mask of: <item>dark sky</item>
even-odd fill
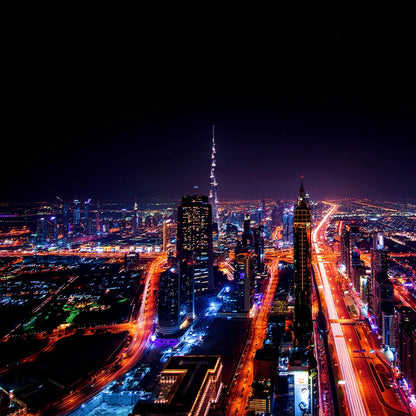
[[[220,199],[243,198],[295,198],[301,174],[312,199],[349,196],[390,199],[415,198],[416,112],[415,69],[412,62],[415,42],[414,6],[394,7],[389,3],[365,3],[355,7],[345,3],[263,3],[239,2],[187,3],[58,3],[6,5],[2,8],[2,74],[0,135],[2,144],[0,201],[54,200],[56,194],[68,199],[93,197],[95,201],[177,198],[192,191],[195,184],[204,193],[208,192],[211,126],[216,124],[218,193]],[[382,16],[376,19],[374,13],[375,6]]]

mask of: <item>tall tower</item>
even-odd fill
[[[294,212],[293,224],[294,246],[294,295],[295,299],[294,322],[295,345],[301,348],[306,348],[311,345],[312,329],[311,298],[311,221],[311,212],[308,203],[308,196],[304,189],[303,176]]]
[[[214,286],[212,259],[212,215],[211,206],[208,202],[208,196],[192,195],[194,196],[184,196],[182,199],[182,204],[178,206],[177,250],[179,262],[188,257],[191,252],[194,256],[194,287],[196,296],[207,294]]]
[[[176,266],[171,268],[161,273],[158,297],[158,325],[159,333],[166,336],[177,334],[180,328],[180,311],[179,307],[180,293],[180,287],[179,274]]]
[[[212,144],[211,163],[210,182],[210,186],[209,201],[212,207],[212,217],[213,223],[217,225],[218,233],[220,228],[218,208],[217,187],[217,183],[215,173],[216,161],[215,156],[216,152],[215,145],[215,133],[214,129],[215,127],[213,124],[212,129]]]
[[[132,231],[134,235],[136,235],[138,231],[138,209],[137,198],[135,198],[133,214],[132,223]]]

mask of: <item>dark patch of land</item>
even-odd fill
[[[229,320],[221,318],[216,318],[210,328],[201,346],[198,346],[192,351],[192,355],[220,355],[223,365],[223,383],[229,385],[247,340],[249,325],[250,327],[250,319],[246,318]]]
[[[27,357],[41,350],[47,344],[47,340],[43,339],[38,339],[30,337],[26,339],[18,337],[20,338],[11,338],[4,342],[0,342],[0,367],[3,367],[7,365],[18,361],[25,357]]]
[[[114,352],[121,348],[127,340],[127,333],[112,334],[106,333],[87,336],[75,335],[59,340],[53,350],[47,353],[40,354],[38,359],[31,363],[18,366],[0,376],[0,384],[8,390],[13,389],[16,396],[28,405],[29,411],[38,411],[57,399],[65,393],[75,388],[79,380],[86,378],[91,373],[98,370],[114,357]]]

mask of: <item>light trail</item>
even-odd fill
[[[367,414],[358,384],[345,339],[342,328],[340,323],[331,322],[331,320],[339,320],[328,279],[323,262],[322,256],[318,254],[317,257],[319,271],[323,287],[323,291],[327,307],[329,321],[342,376],[346,383],[345,388],[346,395],[351,416],[366,416]],[[337,208],[335,204],[312,232],[312,242],[315,246],[316,252],[318,252],[317,247],[318,243],[317,236],[320,230]]]

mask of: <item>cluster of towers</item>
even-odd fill
[[[39,215],[37,220],[36,229],[36,237],[35,242],[39,244],[50,243],[56,242],[60,237],[65,238],[69,235],[73,236],[90,235],[94,235],[100,231],[100,225],[99,210],[95,210],[94,217],[90,207],[91,203],[91,198],[86,201],[82,204],[80,200],[76,199],[72,204],[62,201],[62,198],[57,197],[60,203],[53,215]]]
[[[379,231],[372,233],[371,240],[371,268],[366,267],[360,257],[360,245],[364,239],[363,233],[357,224],[346,224],[341,234],[341,261],[344,273],[356,292],[360,293],[369,321],[372,325],[374,331],[378,333],[381,338],[381,342],[392,363],[403,376],[409,388],[414,392],[416,387],[416,312],[411,308],[394,301],[394,286],[388,275],[388,252],[383,233]]]
[[[171,261],[171,267],[166,271],[162,273],[159,291],[158,312],[158,329],[160,334],[166,336],[178,335],[182,322],[194,320],[195,314],[195,298],[206,295],[214,289],[213,260],[213,229],[218,230],[219,223],[217,189],[217,184],[215,174],[215,147],[214,128],[213,126],[211,167],[210,180],[210,197],[201,195],[184,195],[178,209],[177,234],[177,257]]]

